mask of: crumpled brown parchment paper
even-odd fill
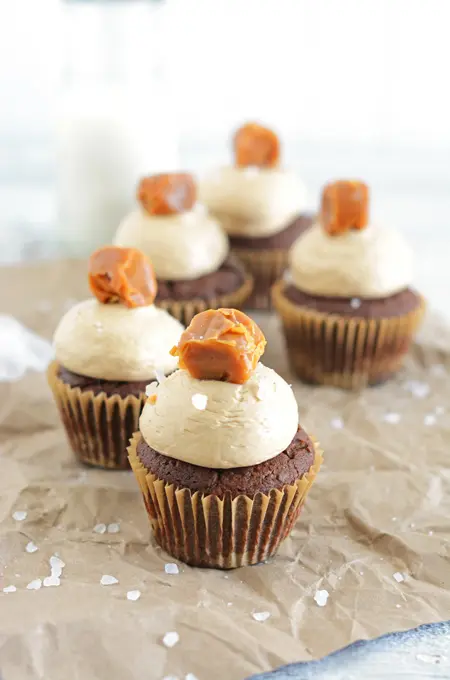
[[[159,680],[167,677],[192,680],[238,680],[288,662],[321,656],[352,641],[450,617],[450,382],[450,332],[440,319],[428,318],[421,338],[409,356],[404,371],[393,383],[357,394],[298,385],[289,374],[276,318],[257,316],[269,340],[264,360],[294,384],[303,425],[319,439],[325,451],[325,463],[294,532],[270,564],[228,572],[195,570],[180,564],[178,574],[166,574],[165,564],[173,561],[154,546],[137,486],[131,473],[111,473],[77,467],[71,456],[43,374],[31,373],[15,384],[0,384],[0,674],[3,680],[60,679],[107,680]],[[62,262],[0,270],[1,312],[9,313],[48,339],[65,308],[87,296],[85,263]],[[57,553],[65,564],[59,586],[28,590],[26,584],[50,575],[49,557]],[[166,632],[176,632],[180,640],[170,649],[161,642]],[[119,524],[118,533],[95,533],[94,525]],[[318,606],[313,596],[322,589],[328,592],[326,606]],[[116,577],[119,583],[105,587],[99,583],[103,574]],[[128,590],[142,593],[137,601],[127,600]],[[16,511],[28,512],[24,521],[13,520]],[[264,621],[255,620],[253,614],[270,613]],[[31,541],[39,548],[34,553],[25,551]],[[12,584],[16,592],[1,592]]]

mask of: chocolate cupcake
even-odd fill
[[[187,174],[166,174],[144,178],[139,185],[137,195],[140,204],[138,209],[126,217],[120,225],[114,240],[115,245],[137,247],[149,256],[153,264],[158,283],[157,304],[187,326],[195,314],[206,309],[227,306],[241,307],[251,293],[253,282],[242,264],[230,254],[228,238],[216,219],[208,215],[204,207],[196,202],[197,189],[193,178]]]
[[[288,250],[298,237],[312,224],[313,217],[306,209],[306,190],[302,181],[293,173],[279,167],[280,155],[280,142],[273,131],[251,122],[239,129],[234,138],[235,165],[214,171],[205,177],[200,186],[200,198],[211,212],[220,222],[230,238],[231,251],[237,256],[254,278],[254,288],[246,306],[255,309],[269,309],[271,305],[270,289],[274,282],[281,277],[287,265]]]
[[[286,275],[273,288],[274,304],[282,319],[290,362],[297,375],[306,382],[349,388],[356,388],[382,383],[398,371],[423,316],[425,304],[421,295],[411,288],[413,276],[413,254],[402,235],[393,230],[368,223],[369,191],[363,182],[339,181],[327,185],[323,190],[320,220],[296,241],[290,253],[290,267]]]
[[[176,369],[177,361],[168,350],[172,343],[177,342],[184,327],[166,312],[154,306],[156,282],[151,263],[140,251],[110,246],[96,251],[89,260],[89,283],[95,297],[77,304],[68,311],[59,323],[54,336],[55,360],[49,367],[48,379],[72,448],[78,460],[83,463],[110,469],[128,469],[127,447],[131,437],[138,427],[139,417],[146,400],[145,387],[156,378],[161,379]]]
[[[140,487],[157,542],[171,555],[193,566],[229,568],[258,563],[273,555],[281,542],[291,531],[323,459],[317,445],[298,424],[298,408],[292,389],[277,373],[257,361],[264,351],[265,339],[259,328],[244,313],[231,309],[202,312],[196,316],[172,352],[179,357],[179,370],[157,385],[145,406],[140,419],[140,432],[135,435],[129,446],[130,462]]]

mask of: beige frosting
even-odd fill
[[[166,216],[150,215],[142,209],[135,210],[123,220],[119,227],[114,240],[115,245],[139,248],[151,259],[157,279],[174,280],[192,280],[218,270],[228,255],[229,246],[227,237],[217,220],[208,215],[203,206],[199,205],[195,210],[186,213]]]
[[[353,230],[337,236],[329,236],[320,225],[316,224],[297,239],[290,252],[290,272],[294,284],[301,290],[314,295],[346,297],[379,298],[392,295],[410,286],[413,279],[413,252],[401,234],[395,230],[371,225],[360,231]]]
[[[306,190],[302,181],[293,173],[280,169],[248,168],[226,167],[209,174],[199,185],[199,195],[201,200],[220,221],[228,234],[238,236],[267,237],[282,231],[297,215],[306,209]]]
[[[115,381],[130,381],[153,380],[158,372],[168,374],[177,368],[177,359],[169,354],[170,349],[177,344],[184,327],[166,312],[152,305],[130,309],[120,304],[102,304],[93,298],[79,303],[70,309],[61,320],[54,335],[55,354],[57,361],[70,371],[89,377]]]
[[[171,457],[199,466],[224,469],[259,464],[278,455],[290,444],[298,428],[298,407],[291,387],[274,371],[259,363],[250,379],[243,385],[224,382],[193,379],[185,369],[174,373],[155,388],[157,399],[155,404],[147,403],[140,418],[140,430],[146,442],[157,451]]]

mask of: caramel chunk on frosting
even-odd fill
[[[277,167],[280,155],[280,143],[276,134],[271,130],[256,123],[249,123],[239,128],[235,134],[234,139],[235,162],[238,167],[243,167],[254,166],[262,168],[268,168]]]
[[[195,182],[192,176],[187,173],[171,173],[169,174],[159,174],[143,178],[138,185],[137,194],[137,198],[147,213],[151,215],[169,215],[183,213],[191,210],[196,203],[197,195],[197,190]]]
[[[179,367],[186,370],[196,379],[224,381],[239,384],[243,384],[249,379],[265,349],[266,341],[261,329],[243,312],[233,309],[224,309],[208,310],[196,315],[182,335],[177,346],[172,349],[171,353],[179,358]]]
[[[108,304],[121,303],[130,308],[152,305],[157,292],[157,284],[153,268],[149,259],[139,249],[114,246],[107,246],[98,249],[91,256],[89,260],[89,285],[92,292],[101,303]]]
[[[320,219],[323,227],[328,234],[333,236],[344,233],[349,230],[360,230],[365,228],[368,223],[369,195],[369,189],[367,185],[361,181],[342,180],[326,184],[323,190],[322,195]]]

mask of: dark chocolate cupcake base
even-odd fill
[[[143,444],[141,435],[137,432],[128,446],[130,463],[140,488],[157,543],[172,556],[193,566],[227,569],[260,563],[271,557],[291,531],[322,462],[321,450],[300,430],[291,445],[277,458],[257,466],[231,470],[212,470],[174,461]]]
[[[152,449],[142,438],[137,446],[137,454],[143,466],[151,473],[168,484],[173,484],[178,488],[187,488],[193,493],[198,492],[205,495],[215,495],[222,498],[228,493],[233,498],[243,494],[252,497],[259,492],[266,494],[273,489],[279,489],[292,484],[308,472],[314,461],[314,446],[306,432],[299,428],[290,445],[279,455],[258,465],[229,469],[214,469],[202,467],[168,457]]]
[[[249,273],[253,276],[254,282],[253,291],[246,304],[247,309],[268,310],[272,309],[271,287],[277,280],[281,278],[288,265],[288,257],[289,249],[299,236],[307,230],[314,222],[314,216],[310,214],[303,214],[298,217],[279,233],[268,237],[257,238],[230,236],[230,243],[232,252],[242,262]]]
[[[95,395],[103,393],[109,396],[117,395],[123,398],[132,395],[139,398],[145,391],[148,384],[152,382],[155,378],[151,378],[141,381],[111,381],[88,377],[72,372],[60,365],[57,374],[58,378],[65,384],[73,388],[78,388],[83,392],[91,392]]]
[[[378,385],[394,376],[400,368],[423,316],[425,305],[423,298],[410,288],[382,300],[370,300],[331,298],[309,295],[282,280],[275,284],[272,291],[274,304],[281,317],[290,364],[297,376],[305,382],[315,384],[330,385],[347,389],[357,389],[372,385]]]

